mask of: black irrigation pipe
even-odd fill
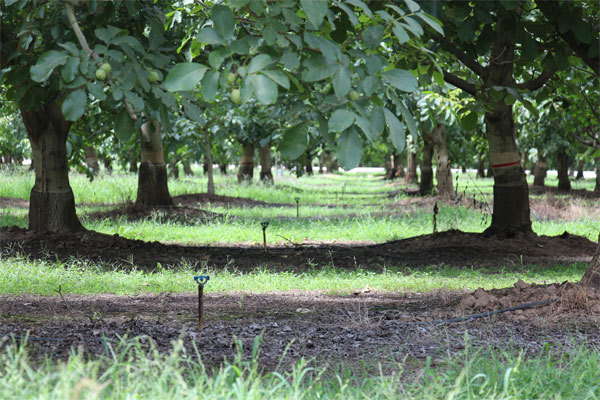
[[[502,309],[460,317],[441,320],[416,322],[412,323],[407,323],[404,325],[417,325],[440,324],[455,323],[475,319],[482,318],[498,314],[545,305],[552,303],[559,299],[549,299],[551,300],[540,301],[522,304],[520,305]],[[66,341],[71,338],[57,337],[45,337],[23,336],[12,336],[13,338],[20,339],[24,339],[28,341]],[[113,342],[120,342],[117,340],[103,337],[101,338],[76,338],[81,341],[99,341],[105,343],[108,341]]]

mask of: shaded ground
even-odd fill
[[[205,263],[217,269],[226,266],[234,266],[240,270],[252,270],[261,265],[273,270],[302,270],[309,266],[333,265],[339,268],[362,268],[380,271],[382,266],[416,267],[433,265],[499,267],[514,264],[549,264],[589,261],[595,252],[596,245],[587,239],[566,233],[558,237],[539,236],[532,240],[522,239],[499,240],[492,238],[484,238],[481,234],[450,231],[373,245],[355,246],[331,245],[284,245],[269,248],[267,253],[259,246],[237,246],[215,247],[168,245],[157,242],[146,242],[92,232],[73,234],[33,232],[17,227],[0,227],[0,251],[16,251],[34,258],[42,258],[68,260],[74,257],[129,267],[135,265],[142,269],[153,270],[159,262],[163,266],[175,266],[183,259],[192,263]]]
[[[152,220],[159,224],[169,222],[190,225],[202,224],[225,218],[224,215],[196,208],[185,206],[157,207],[142,207],[131,205],[109,210],[89,213],[84,216],[87,219],[96,220],[123,218],[129,221]]]
[[[431,324],[426,322],[464,314],[459,304],[462,294],[454,292],[442,292],[419,295],[412,294],[372,293],[367,291],[351,296],[335,296],[312,292],[288,292],[273,294],[208,294],[205,298],[205,329],[199,330],[196,323],[197,299],[195,294],[178,294],[123,296],[108,295],[51,297],[27,296],[0,296],[0,337],[7,335],[25,336],[29,332],[33,356],[51,354],[58,359],[68,357],[71,347],[81,347],[89,356],[106,354],[106,343],[115,344],[119,336],[133,337],[143,335],[153,340],[161,351],[168,351],[178,337],[192,353],[194,345],[198,348],[204,362],[210,365],[218,364],[225,358],[232,359],[236,353],[234,337],[243,342],[245,359],[249,358],[254,338],[262,333],[261,364],[268,369],[275,369],[284,353],[283,367],[291,365],[301,357],[314,358],[320,361],[358,365],[362,359],[369,363],[420,360],[432,356],[433,364],[464,349],[466,337],[474,347],[491,345],[522,350],[529,355],[536,354],[548,346],[569,348],[586,343],[591,347],[600,348],[600,314],[574,310],[557,318],[551,305],[452,324]]]

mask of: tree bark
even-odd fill
[[[429,136],[423,128],[423,153],[421,161],[421,176],[419,188],[420,195],[427,195],[431,194],[433,187],[433,170],[432,166],[433,152],[433,144]]]
[[[585,286],[595,287],[596,289],[600,289],[600,234],[598,240],[598,246],[595,254],[592,260],[588,269],[584,274],[580,282],[582,284]]]
[[[142,125],[141,132],[141,162],[138,175],[138,189],[137,193],[136,206],[173,206],[173,201],[168,190],[167,169],[164,160],[160,125],[156,121],[155,125],[150,122],[146,122]]]
[[[237,176],[238,182],[241,183],[245,181],[252,181],[253,177],[254,165],[254,159],[255,147],[254,143],[243,143],[242,156]]]
[[[268,143],[263,146],[259,148],[259,153],[261,168],[260,177],[260,181],[266,184],[274,184],[274,180],[273,178],[272,171],[271,152],[270,143]]]
[[[107,154],[102,154],[101,157],[104,167],[107,172],[111,172],[112,170],[112,158]]]
[[[194,176],[193,170],[192,170],[191,166],[191,162],[187,157],[183,162],[183,170],[185,175],[188,176]]]
[[[490,101],[491,109],[486,112],[484,117],[494,179],[494,193],[492,223],[485,231],[484,235],[510,238],[522,235],[528,236],[533,235],[531,224],[528,191],[528,187],[517,146],[512,105],[506,105],[502,98],[498,101]],[[515,46],[512,39],[513,23],[509,18],[502,18],[497,22],[496,37],[491,49],[490,64],[487,68],[484,84],[485,88],[494,86],[511,87],[515,85],[513,76],[514,64]]]
[[[307,150],[306,154],[306,158],[304,166],[307,176],[312,176],[313,174],[312,158],[312,154]]]
[[[137,173],[138,171],[138,159],[137,155],[133,155],[130,160],[129,168],[129,172],[133,173]]]
[[[485,178],[485,166],[484,159],[482,155],[479,155],[478,161],[477,174],[477,178]]]
[[[538,160],[535,165],[534,174],[534,186],[538,186],[542,187],[545,186],[545,180],[547,173],[547,160],[545,156],[541,155],[542,154],[538,149]]]
[[[595,169],[596,175],[594,192],[596,193],[600,193],[600,157],[596,157],[598,158],[595,158]]]
[[[583,160],[579,160],[577,166],[577,171],[576,180],[579,180],[584,179],[584,162]]]
[[[405,173],[402,153],[398,154],[394,154],[393,159],[393,178],[400,177],[398,178],[403,178],[405,177]]]
[[[212,151],[212,147],[210,133],[207,129],[204,130],[205,148],[205,170],[207,174],[208,181],[207,182],[207,193],[210,197],[215,195],[214,175],[213,164]]]
[[[438,123],[432,130],[430,134],[430,138],[433,144],[434,150],[436,157],[436,175],[438,195],[444,197],[451,197],[455,195],[452,179],[452,174],[451,170],[446,138],[446,132],[445,125]]]
[[[393,159],[394,157],[393,153],[386,155],[385,162],[385,167],[384,165],[385,171],[385,179],[388,180],[394,179],[395,172]]]
[[[417,171],[417,155],[416,151],[408,151],[407,156],[407,169],[405,177],[405,184],[418,184]]]
[[[169,172],[169,176],[173,178],[174,179],[179,179],[179,173],[178,158],[174,156],[170,161],[168,164]]]
[[[71,123],[64,119],[59,105],[53,100],[42,105],[38,111],[28,110],[20,106],[21,115],[29,136],[32,152],[32,158],[35,174],[35,182],[30,194],[29,219],[29,229],[35,231],[66,232],[73,232],[86,231],[77,217],[73,193],[69,181],[66,142]]]
[[[221,163],[219,164],[219,168],[220,172],[224,175],[227,175],[228,173],[227,168],[228,170],[228,164],[226,163]]]
[[[338,161],[334,159],[331,152],[327,152],[325,158],[326,173],[334,173],[338,171],[339,167]]]
[[[561,148],[557,155],[557,159],[558,181],[559,179],[558,185],[558,189],[562,191],[569,191],[571,188],[568,169],[569,169],[568,160],[568,156],[564,148]]]
[[[93,175],[96,175],[100,170],[100,166],[99,164],[97,155],[95,150],[93,146],[87,146],[84,150],[85,157],[86,161],[86,165],[92,170]]]

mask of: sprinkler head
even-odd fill
[[[197,284],[202,285],[206,284],[209,281],[210,277],[206,275],[201,275],[199,276],[194,276],[194,280]]]
[[[262,229],[265,230],[266,230],[267,226],[268,228],[269,222],[261,222]]]
[[[298,197],[295,198],[296,203],[299,203],[300,198]]]

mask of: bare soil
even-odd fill
[[[528,355],[537,354],[549,346],[562,349],[585,344],[600,349],[600,313],[590,313],[581,308],[557,318],[551,305],[455,323],[436,324],[431,321],[465,315],[461,300],[472,295],[452,292],[422,294],[373,293],[367,289],[350,296],[327,295],[317,292],[287,292],[272,294],[245,294],[241,293],[209,294],[205,296],[205,326],[201,331],[197,324],[197,296],[193,294],[173,294],[122,296],[107,295],[50,297],[32,296],[0,296],[0,338],[11,335],[18,341],[29,335],[30,351],[35,356],[50,355],[55,358],[67,358],[72,348],[80,348],[90,357],[107,354],[106,344],[116,345],[119,337],[143,336],[142,344],[152,340],[160,351],[170,351],[173,342],[179,338],[191,353],[196,345],[204,362],[209,365],[217,365],[225,359],[232,360],[236,353],[235,337],[243,343],[244,359],[249,359],[254,338],[262,334],[260,364],[267,369],[275,369],[281,361],[285,369],[302,357],[315,359],[322,363],[358,365],[362,361],[375,366],[377,362],[390,363],[405,360],[418,362],[432,356],[434,366],[464,350],[465,338],[475,347],[492,345],[500,348],[522,350]]]

